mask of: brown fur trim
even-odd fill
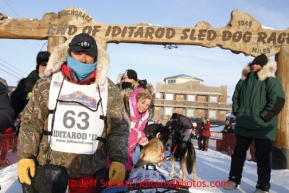
[[[249,65],[245,67],[242,71],[242,80],[245,80],[248,74],[251,70],[250,68],[250,64],[247,64]]]
[[[151,94],[154,94],[154,88],[152,84],[148,83],[146,87],[146,89],[148,89]]]
[[[275,74],[277,70],[277,63],[269,58],[267,64],[263,66],[259,72],[257,73],[258,75],[259,80],[263,81],[264,80],[269,77],[275,77]],[[244,80],[246,79],[249,72],[251,72],[251,66],[250,68],[251,63],[250,63],[245,67],[243,68],[242,73],[242,78],[240,79]]]
[[[127,96],[126,93],[123,97],[123,101],[125,108],[126,111],[129,116],[130,116],[130,112],[129,101],[129,96]]]
[[[121,80],[124,74],[125,73],[121,73],[119,74],[118,74],[116,83],[121,84]]]
[[[268,59],[268,62],[258,73],[259,80],[263,81],[264,80],[269,77],[275,77],[275,74],[277,70],[277,63],[274,61],[270,59]]]
[[[68,50],[69,48],[69,44],[72,40],[67,40],[66,42],[55,47],[52,52],[46,67],[45,72],[45,76],[49,76],[53,73],[57,71],[61,68],[61,65],[67,61]],[[105,83],[107,76],[110,64],[110,59],[106,51],[102,48],[100,44],[97,43],[97,48],[98,52],[96,69],[97,73],[97,76],[95,82],[100,85],[102,85]]]

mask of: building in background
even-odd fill
[[[227,103],[227,86],[213,87],[207,86],[201,83],[204,81],[201,79],[183,74],[180,75],[164,78],[164,83],[158,82],[156,84],[156,96],[154,104],[155,105],[154,114],[154,119],[160,120],[162,123],[166,123],[170,118],[173,113],[182,114],[190,118],[195,119],[201,117],[208,117],[211,122],[224,122],[226,118],[226,114],[231,111],[232,105]]]

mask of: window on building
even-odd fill
[[[175,107],[174,110],[175,113],[180,114],[184,114],[184,110],[186,109],[183,108]]]
[[[172,108],[170,108],[166,107],[165,110],[165,115],[172,115]]]
[[[195,95],[188,95],[188,97],[187,95],[188,101],[195,101]]]
[[[210,102],[216,102],[217,104],[218,100],[217,102],[217,97],[215,96],[210,96]]]
[[[168,84],[175,84],[176,82],[175,78],[174,80],[168,80]]]
[[[197,97],[197,101],[200,102],[207,102],[207,96],[202,95],[198,95]]]
[[[164,93],[160,93],[158,92],[154,94],[153,94],[155,99],[164,99]]]
[[[187,109],[187,115],[186,113],[187,117],[194,117],[194,109]]]
[[[174,95],[172,94],[166,94],[166,100],[174,100],[174,97],[173,99]]]
[[[184,101],[185,97],[184,95],[176,94],[176,100]]]
[[[209,110],[209,116],[208,114],[209,119],[216,119],[217,117],[217,111],[213,110]]]

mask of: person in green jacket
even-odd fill
[[[232,98],[233,104],[233,113],[236,117],[235,133],[236,137],[236,142],[233,155],[232,153],[231,165],[228,184],[224,189],[234,189],[239,187],[241,181],[243,168],[246,157],[246,153],[253,140],[255,140],[255,147],[256,151],[255,156],[257,159],[257,170],[258,180],[255,193],[269,192],[270,186],[271,164],[270,156],[272,145],[272,143],[276,138],[277,116],[283,108],[285,101],[285,94],[280,82],[275,76],[275,73],[277,69],[277,63],[269,58],[265,55],[261,54],[245,67],[242,72],[242,77],[237,84]]]

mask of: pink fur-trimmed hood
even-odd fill
[[[71,40],[67,40],[66,42],[54,48],[49,59],[47,66],[45,70],[45,76],[49,76],[53,73],[57,71],[61,68],[61,65],[67,61],[68,50],[69,48],[69,44]],[[106,51],[102,48],[100,44],[97,44],[97,52],[98,50],[97,63],[96,70],[97,72],[96,83],[100,85],[104,84],[108,73],[110,61],[109,57]]]

